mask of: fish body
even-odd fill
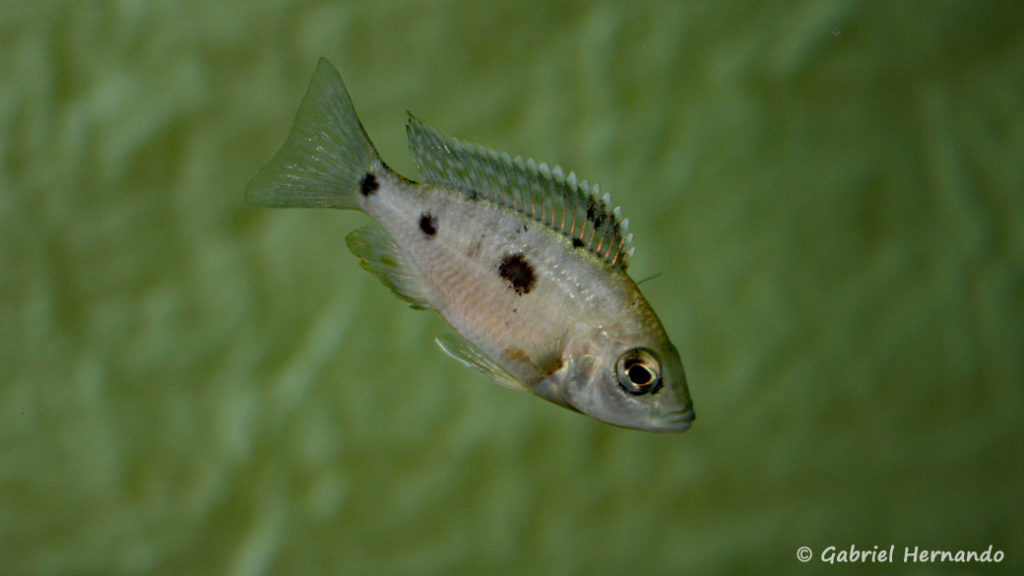
[[[436,310],[458,334],[438,338],[442,350],[505,387],[526,390],[553,402],[617,426],[654,431],[680,431],[688,429],[694,416],[682,364],[662,325],[626,271],[631,253],[628,224],[594,186],[541,163],[514,157],[439,134],[411,116],[407,128],[411,153],[425,181],[417,184],[397,174],[383,163],[361,126],[338,72],[322,58],[284,146],[248,186],[245,196],[256,205],[272,207],[327,207],[362,210],[377,223],[351,232],[346,241],[363,266],[415,308]]]

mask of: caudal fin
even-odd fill
[[[329,207],[347,209],[358,207],[360,186],[367,174],[383,170],[383,164],[359,121],[349,96],[336,69],[326,59],[321,58],[285,143],[272,159],[247,186],[246,197],[249,202],[264,207]]]

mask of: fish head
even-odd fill
[[[682,432],[690,427],[695,417],[684,371],[679,354],[658,325],[659,330],[619,330],[604,326],[587,329],[567,339],[560,369],[541,382],[534,390],[540,396],[604,422],[622,427],[657,432]]]

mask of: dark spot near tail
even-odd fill
[[[522,224],[519,230],[517,231],[520,233],[524,233],[528,231],[528,227],[526,224]]]
[[[468,198],[472,201],[476,201],[479,200],[479,193],[474,189],[470,189]]]
[[[429,237],[433,237],[437,231],[437,218],[428,212],[425,212],[420,215],[419,226],[422,232]]]
[[[499,274],[520,297],[530,292],[535,284],[536,278],[531,264],[527,261],[522,253],[516,253],[505,256],[502,260],[499,266]]]
[[[360,182],[360,191],[363,196],[368,196],[374,193],[379,188],[379,184],[374,174],[370,173],[367,173]]]
[[[584,244],[582,240],[576,237],[572,238],[572,246],[575,248],[580,248],[584,246]]]

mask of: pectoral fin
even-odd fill
[[[454,334],[447,334],[437,338],[436,342],[444,352],[490,379],[507,388],[525,391],[529,391],[517,378],[481,351],[478,347],[461,337]]]

